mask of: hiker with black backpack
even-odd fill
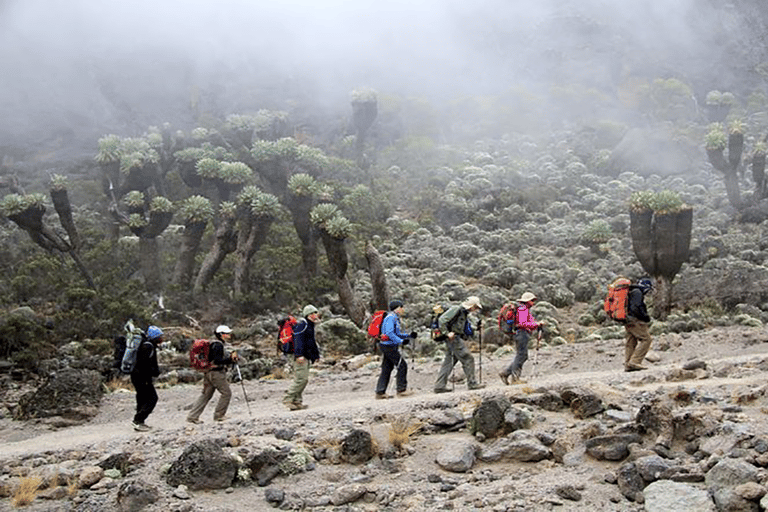
[[[461,361],[467,381],[468,389],[472,390],[486,387],[477,381],[474,366],[474,358],[463,340],[472,337],[473,331],[468,316],[471,313],[478,311],[482,308],[479,297],[471,296],[460,304],[453,306],[439,316],[438,321],[438,328],[439,334],[434,340],[439,341],[444,341],[446,345],[446,354],[434,386],[434,393],[443,393],[453,391],[446,386],[456,362]]]
[[[516,353],[515,357],[508,367],[500,372],[499,376],[504,384],[509,385],[510,383],[519,382],[523,365],[528,358],[528,347],[532,333],[536,330],[542,328],[545,324],[544,320],[537,322],[531,313],[531,309],[537,300],[537,298],[532,292],[526,292],[518,299],[516,307],[512,308],[506,319],[507,328],[502,330],[512,333],[512,338],[515,343]]]
[[[625,362],[624,367],[626,372],[638,371],[647,369],[642,363],[652,344],[652,340],[649,329],[651,319],[644,301],[644,296],[653,289],[653,282],[648,277],[639,279],[636,285],[629,287],[627,302],[627,318],[624,324],[625,330]]]
[[[314,305],[306,305],[302,311],[303,319],[297,323],[293,330],[294,358],[293,364],[294,380],[284,396],[283,402],[289,410],[298,410],[308,408],[303,402],[302,394],[308,383],[310,365],[320,359],[320,352],[315,337],[315,326],[320,320],[319,310]]]
[[[144,422],[154,409],[159,399],[153,383],[153,378],[159,376],[159,368],[157,360],[157,346],[163,342],[163,330],[153,325],[148,327],[145,336],[142,332],[142,339],[136,351],[135,363],[130,373],[131,380],[136,392],[136,412],[132,423],[133,429],[142,433],[152,428]]]
[[[392,370],[397,367],[396,382],[396,390],[398,398],[413,395],[412,391],[407,390],[407,376],[408,366],[406,361],[400,353],[400,347],[406,345],[418,336],[416,332],[405,334],[401,332],[401,323],[400,319],[404,311],[403,301],[395,299],[390,302],[389,307],[390,311],[383,319],[381,323],[381,334],[378,340],[378,344],[382,354],[381,372],[376,385],[375,399],[387,399],[392,397],[386,393]]]
[[[203,388],[198,398],[191,408],[187,418],[188,422],[197,424],[202,423],[200,417],[215,391],[219,392],[220,396],[213,414],[213,421],[223,421],[227,419],[226,414],[231,398],[232,393],[227,378],[228,367],[237,363],[239,359],[238,354],[234,351],[228,354],[225,349],[224,344],[230,340],[232,331],[228,325],[218,325],[214,331],[215,339],[209,341],[208,354],[207,360],[211,363],[204,371]]]

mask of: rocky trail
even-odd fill
[[[507,348],[483,354],[482,373],[486,389],[467,391],[460,365],[455,368],[455,392],[438,395],[431,391],[441,360],[418,359],[410,361],[409,382],[415,396],[375,401],[372,391],[378,374],[378,359],[367,357],[316,367],[304,396],[309,409],[289,412],[280,402],[290,379],[265,379],[244,382],[247,405],[241,383],[232,383],[233,399],[225,423],[210,420],[216,395],[205,411],[202,426],[185,423],[186,410],[199,393],[200,386],[188,384],[158,389],[159,404],[147,421],[154,429],[147,433],[135,433],[130,424],[134,408],[134,393],[122,390],[106,394],[97,415],[87,424],[61,427],[51,420],[20,422],[4,418],[0,420],[0,460],[26,467],[75,458],[93,464],[113,453],[140,451],[142,463],[131,475],[155,482],[162,497],[143,510],[271,510],[274,506],[336,511],[334,493],[353,484],[365,488],[344,510],[441,510],[645,510],[643,504],[626,500],[610,477],[623,462],[593,459],[575,444],[562,460],[477,462],[468,471],[448,472],[435,461],[440,452],[453,444],[474,443],[487,448],[492,439],[474,439],[467,428],[441,429],[429,424],[435,417],[455,411],[467,419],[482,401],[501,396],[515,403],[545,390],[554,391],[569,387],[587,388],[611,409],[633,418],[643,400],[680,394],[697,397],[694,403],[717,410],[716,417],[741,426],[753,436],[768,436],[768,398],[764,394],[768,365],[768,329],[734,326],[692,333],[657,336],[646,371],[626,373],[622,369],[623,340],[617,339],[542,348],[533,367],[534,351],[525,366],[523,383],[505,387],[496,374],[515,354]],[[318,447],[355,428],[369,431],[381,453],[365,464],[356,465],[337,460],[319,460],[312,471],[277,477],[264,487],[242,482],[225,490],[191,491],[184,499],[175,497],[160,472],[190,443],[206,438],[227,439],[232,448],[272,442],[278,430],[290,430],[290,444]],[[567,409],[553,411],[533,406],[531,431],[557,437],[567,432],[570,438],[588,437],[588,430],[609,431],[617,421],[604,415],[580,419]],[[35,500],[27,510],[91,510],[93,490],[81,490],[75,497],[62,500]],[[405,451],[393,452],[387,436],[396,418],[428,427],[415,428]],[[283,500],[267,503],[266,491],[286,493]],[[562,498],[562,489],[572,489],[580,498]],[[104,499],[116,490],[107,485],[99,496]],[[9,498],[0,500],[0,510],[10,510]],[[684,441],[671,449],[683,453]]]

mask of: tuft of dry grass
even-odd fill
[[[67,488],[67,492],[68,496],[72,497],[76,495],[79,489],[79,482],[77,477],[72,477],[69,481]]]
[[[42,477],[35,475],[22,478],[17,488],[15,489],[11,498],[11,505],[14,507],[21,507],[31,504],[35,498],[42,483]]]
[[[272,368],[271,374],[274,379],[283,379],[287,378],[287,375],[285,369],[281,366],[276,366]]]
[[[423,422],[417,420],[413,422],[409,416],[397,416],[390,419],[389,438],[390,443],[398,450],[408,443],[411,436],[422,428]]]
[[[107,393],[112,393],[119,390],[123,390],[134,391],[132,383],[128,380],[119,378],[115,378],[108,381],[104,384]]]

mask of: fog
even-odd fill
[[[765,55],[765,49],[756,48],[755,63],[732,63],[728,59],[736,44],[749,45],[757,28],[738,25],[761,3],[744,0],[738,11],[730,4],[689,0],[645,0],[633,3],[622,0],[483,0],[357,1],[339,0],[221,1],[150,0],[6,0],[0,3],[0,125],[1,148],[26,136],[39,141],[58,134],[140,131],[152,122],[190,123],[181,113],[192,103],[200,103],[213,115],[301,105],[342,112],[352,89],[365,86],[390,94],[413,95],[440,102],[463,95],[494,94],[520,85],[530,87],[555,83],[577,83],[610,91],[631,73],[667,76],[682,75],[702,90],[734,87],[734,69],[751,67]]]

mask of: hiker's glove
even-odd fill
[[[233,351],[231,354],[231,359],[236,362],[239,360],[239,357],[237,353]]]
[[[480,329],[482,325],[482,319],[479,319],[477,322],[476,326],[476,330],[480,330]]]
[[[414,331],[412,331],[409,335],[410,338],[412,339],[416,339],[417,337],[417,333]]]

